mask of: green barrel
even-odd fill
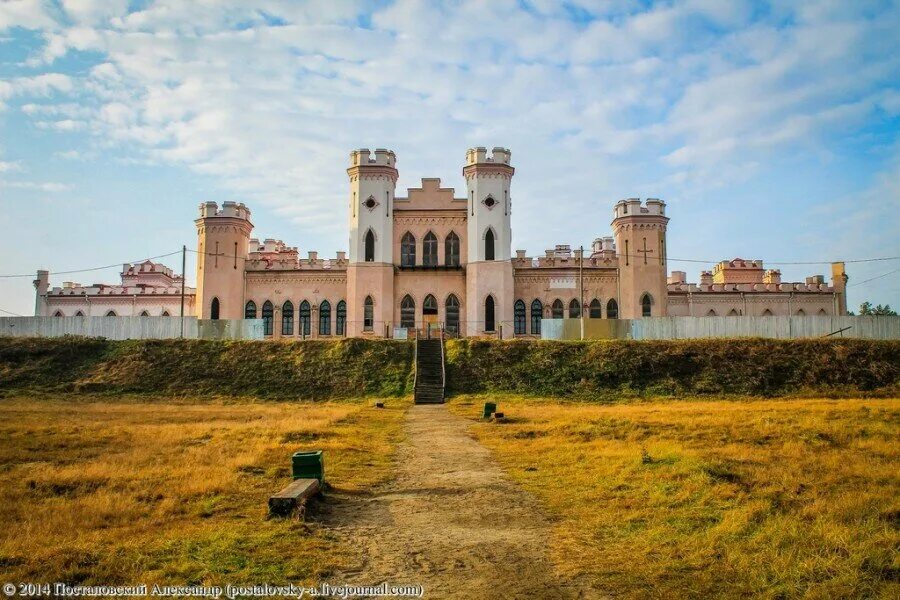
[[[293,479],[318,479],[321,485],[324,483],[324,462],[323,453],[320,449],[316,451],[303,451],[297,452],[292,455],[292,471]]]
[[[483,418],[489,418],[496,410],[496,403],[492,402],[486,402],[484,405],[483,414]]]

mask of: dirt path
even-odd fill
[[[407,416],[407,441],[399,450],[396,479],[367,496],[331,494],[322,519],[341,541],[357,551],[358,567],[335,575],[328,580],[355,584],[412,583],[424,585],[426,598],[587,598],[592,596],[573,583],[561,582],[555,577],[544,547],[551,527],[534,499],[512,482],[495,462],[488,450],[470,436],[465,419],[452,415],[444,405],[412,407]]]

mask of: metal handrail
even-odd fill
[[[414,397],[417,384],[418,364],[417,365],[418,342],[418,331],[416,328],[414,336]]]
[[[442,378],[442,399],[445,395],[446,383],[445,360],[444,347],[444,329],[443,324],[440,324],[440,340],[441,356]]]

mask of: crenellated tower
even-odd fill
[[[253,224],[250,220],[250,210],[242,203],[227,201],[219,208],[216,202],[207,202],[199,206],[200,216],[195,220],[198,236],[197,281],[195,312],[200,319],[244,319],[244,271]]]
[[[612,224],[618,257],[619,277],[619,318],[639,318],[646,316],[644,308],[648,306],[651,317],[667,316],[667,301],[666,230],[669,219],[665,215],[665,203],[658,199],[648,198],[644,204],[636,197],[616,203]]]
[[[350,153],[350,166],[347,170],[350,181],[349,226],[350,232],[349,261],[347,269],[347,327],[349,336],[368,335],[382,336],[391,329],[393,310],[393,206],[398,175],[395,152],[384,149],[376,149],[374,159],[368,149],[360,149]],[[371,303],[367,308],[367,297]]]
[[[468,149],[463,174],[467,182],[468,210],[467,220],[468,262],[466,269],[466,334],[472,336],[498,331],[501,325],[508,329],[512,328],[514,293],[511,254],[511,207],[510,184],[515,171],[510,164],[511,153],[507,148],[495,147],[489,157],[485,147]]]

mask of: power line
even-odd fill
[[[896,269],[885,273],[847,286],[848,287],[855,287],[878,279],[900,272],[900,269]]]
[[[176,254],[180,254],[182,251],[180,249],[174,252],[131,261],[123,261],[115,264],[91,268],[52,272],[53,275],[59,275],[79,273],[98,271],[116,267],[120,267],[127,262],[131,264],[168,257]],[[29,274],[1,274],[0,278],[9,278],[36,277],[34,272]]]
[[[0,309],[0,312],[10,315],[20,317],[25,316],[20,314],[5,310],[6,309]]]

